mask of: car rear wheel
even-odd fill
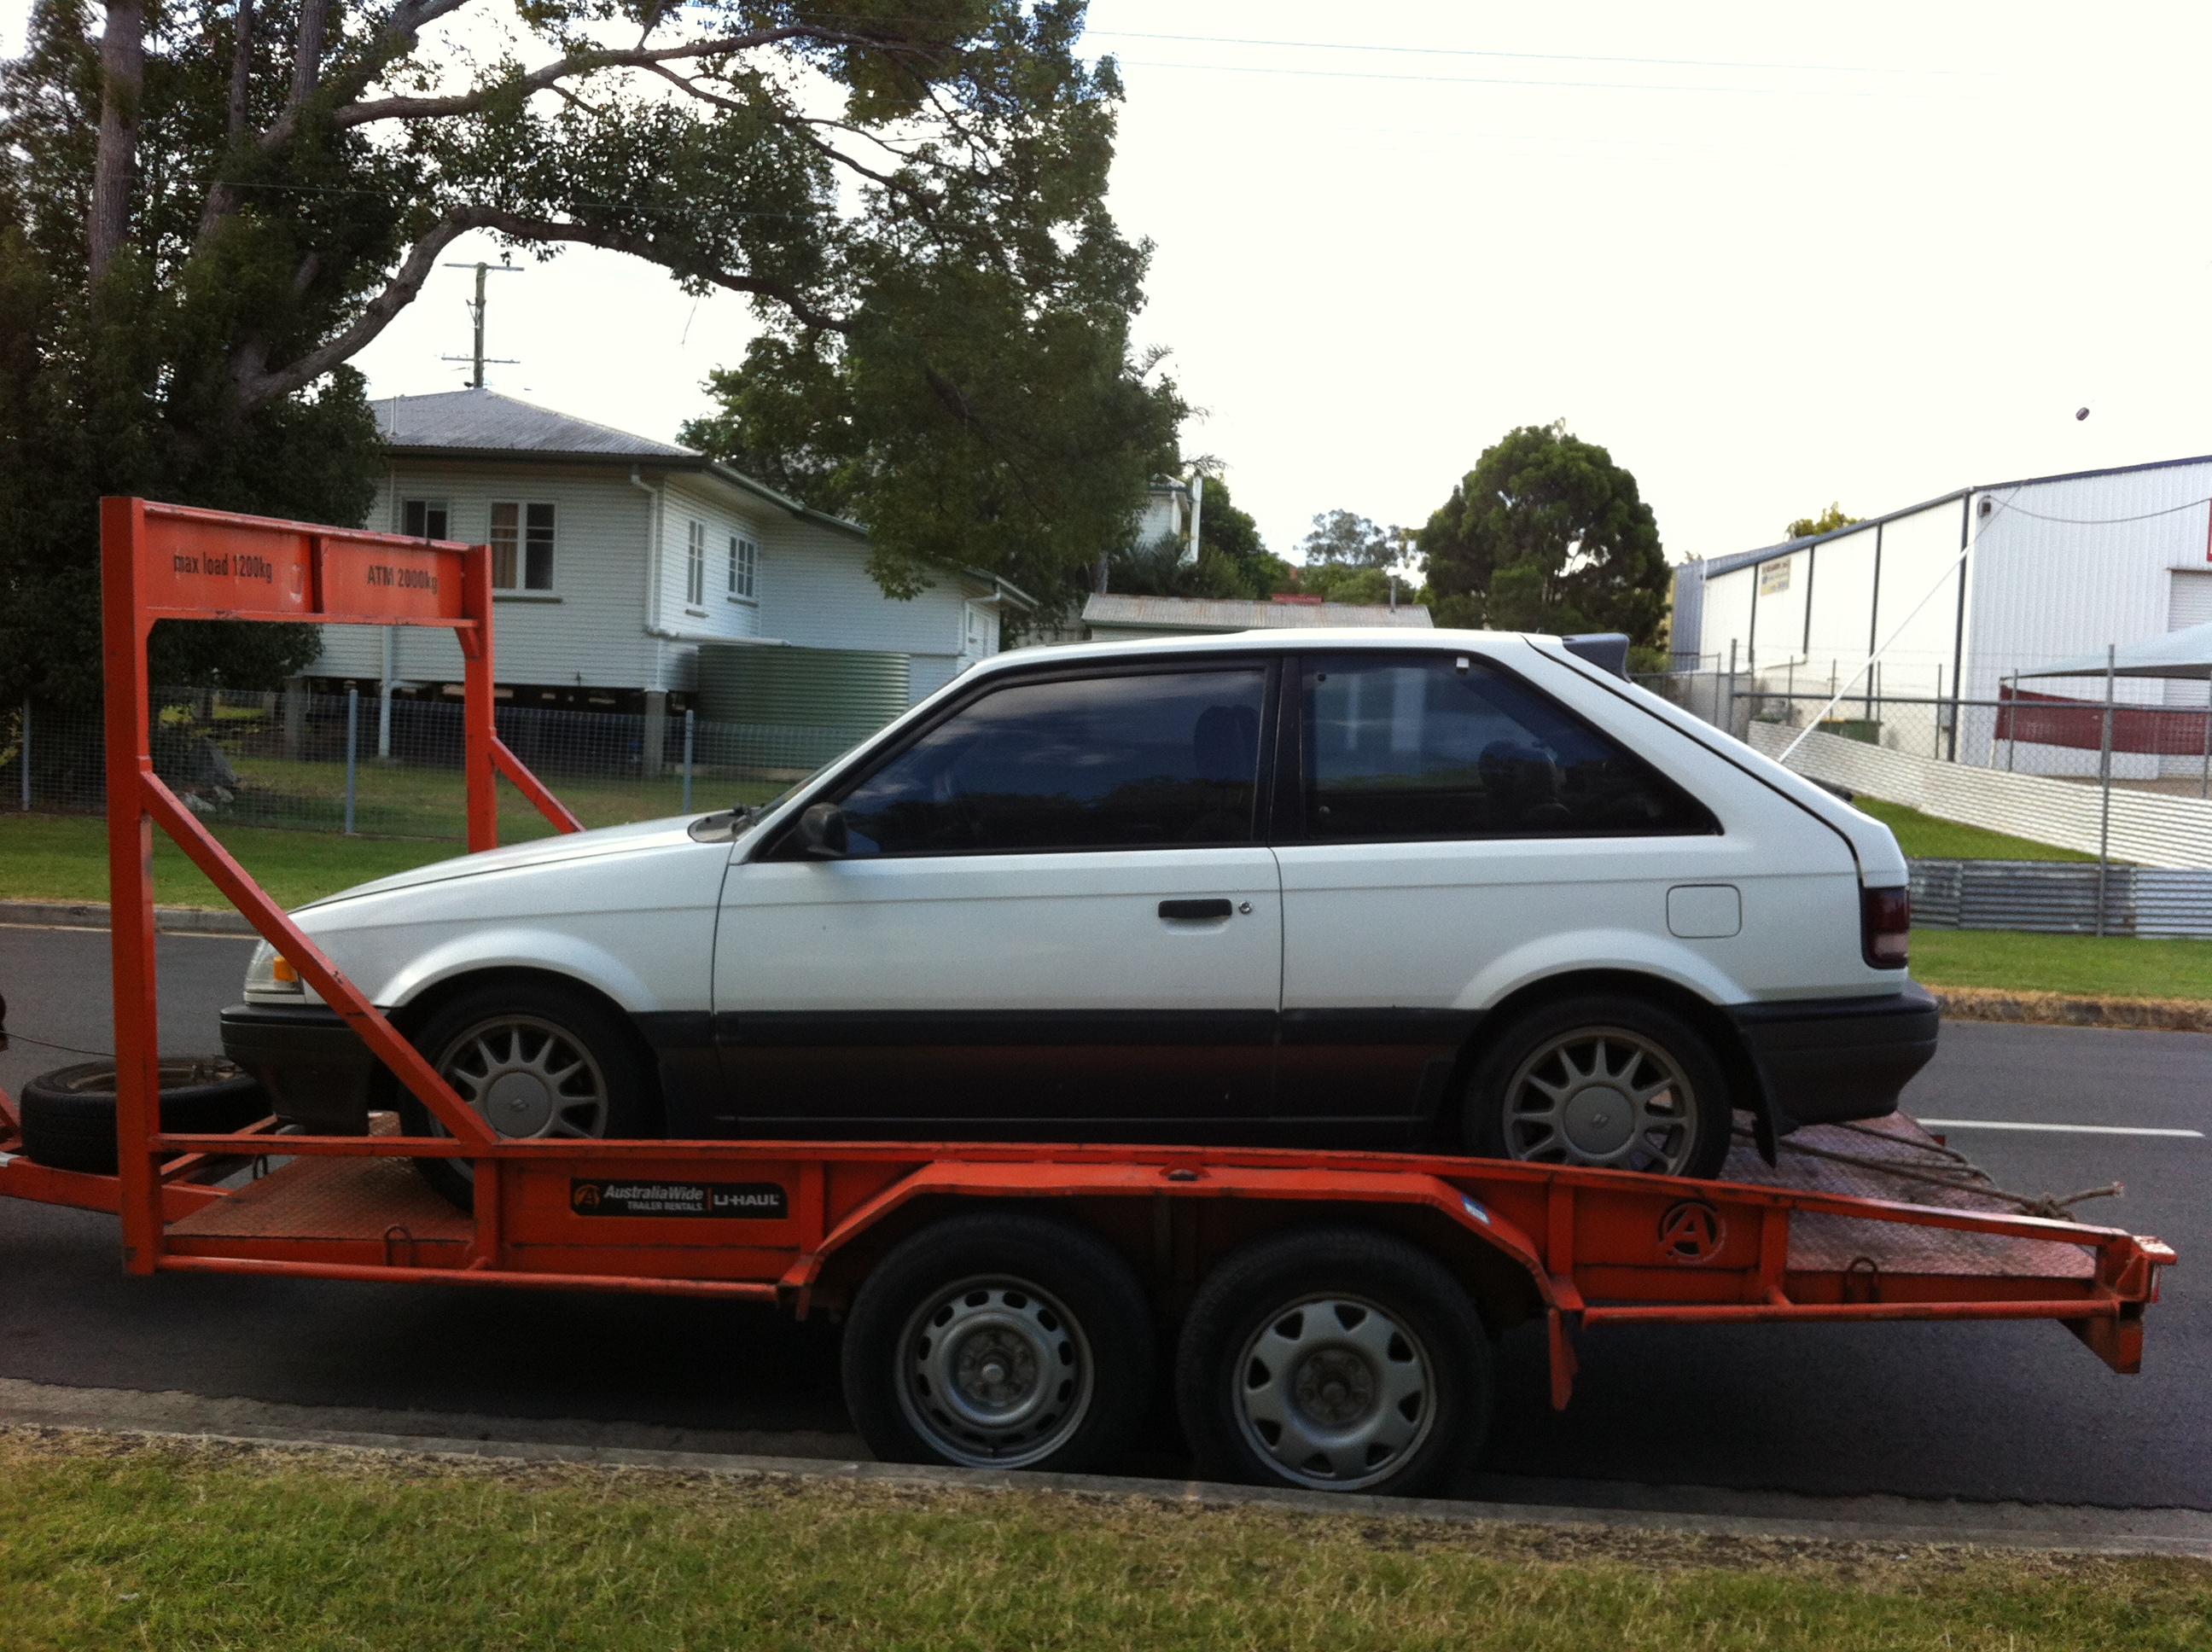
[[[1110,1464],[1127,1450],[1146,1416],[1156,1367],[1152,1317],[1141,1288],[1121,1256],[1097,1236],[1057,1221],[1017,1212],[948,1218],[908,1237],[874,1267],[855,1296],[843,1341],[843,1387],[856,1428],[879,1459],[970,1467],[1075,1471]]]
[[[1725,1078],[1707,1042],[1680,1017],[1644,1000],[1610,994],[1571,999],[1540,1007],[1509,1027],[1480,1061],[1468,1089],[1462,1129],[1468,1148],[1484,1157],[1708,1178],[1718,1173],[1729,1150],[1732,1114]]]
[[[1486,1432],[1492,1394],[1489,1344],[1475,1309],[1457,1282],[1427,1253],[1396,1236],[1353,1227],[1298,1231],[1260,1241],[1225,1260],[1203,1284],[1187,1315],[1176,1359],[1176,1409],[1203,1475],[1212,1479],[1330,1491],[1416,1496],[1441,1489],[1476,1459]]]
[[[437,1008],[412,1039],[442,1078],[503,1137],[510,1139],[626,1139],[657,1134],[656,1089],[649,1060],[619,1017],[582,992],[550,983],[514,982],[476,988]],[[473,1162],[464,1159],[418,1158],[414,1162],[427,1182],[464,1210],[473,1204]],[[421,1102],[403,1090],[398,1104],[408,1134],[449,1134]]]

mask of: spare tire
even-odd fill
[[[109,1059],[62,1067],[30,1080],[18,1099],[25,1157],[48,1168],[110,1175],[117,1173],[116,1065]],[[176,1058],[161,1063],[161,1127],[167,1132],[203,1133],[231,1133],[269,1116],[272,1107],[259,1082],[221,1058]]]

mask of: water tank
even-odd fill
[[[878,728],[905,711],[909,701],[910,659],[902,653],[708,642],[701,644],[697,660],[700,720],[707,722],[861,731]]]

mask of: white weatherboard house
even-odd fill
[[[680,699],[696,689],[698,647],[710,641],[890,652],[909,656],[911,697],[919,699],[1000,647],[1001,613],[1027,598],[983,574],[948,578],[908,602],[887,598],[867,574],[868,536],[858,525],[805,507],[731,467],[685,447],[649,440],[481,389],[380,400],[374,404],[389,461],[367,525],[384,531],[492,544],[497,677],[503,702],[636,712],[654,695]],[[434,694],[460,680],[461,656],[450,633],[428,629],[329,626],[309,677],[328,689],[402,681]]]
[[[1677,669],[1738,672],[1741,693],[1820,690],[1850,681],[1880,649],[1877,671],[1858,680],[1879,696],[1937,701],[1940,722],[1918,709],[1917,724],[1945,731],[1944,756],[2053,774],[2095,772],[2098,744],[1996,741],[1990,712],[1956,716],[1953,701],[1990,701],[2013,689],[2101,703],[2103,678],[2019,678],[2020,675],[2212,620],[2212,455],[1970,487],[1829,533],[1683,565],[1676,570],[1672,643]],[[2198,736],[2185,729],[2181,751],[2117,750],[2113,767],[2122,779],[2200,773]],[[2205,682],[2121,679],[2113,686],[2118,704],[2203,708]]]

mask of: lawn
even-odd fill
[[[2094,856],[1986,829],[1940,819],[1906,806],[1861,795],[1853,805],[1890,827],[1906,857],[1918,859],[1978,859],[2094,861]]]
[[[291,907],[349,886],[459,853],[462,845],[450,841],[388,840],[219,825],[214,834],[280,903]],[[97,817],[0,814],[0,899],[105,902],[108,898],[105,821]],[[229,904],[165,834],[155,833],[155,900],[164,905],[222,908]]]
[[[2212,941],[2086,936],[1922,927],[1911,933],[1911,975],[1928,985],[2051,992],[2095,997],[2212,999]]]
[[[839,1649],[1375,1648],[1545,1649],[1545,1652],[1819,1648],[1826,1652],[1946,1647],[1961,1652],[2173,1652],[2201,1646],[2212,1608],[2212,1568],[2196,1561],[2057,1556],[1439,1522],[1097,1497],[449,1462],[21,1434],[0,1440],[0,1606],[10,1649],[323,1648]]]

